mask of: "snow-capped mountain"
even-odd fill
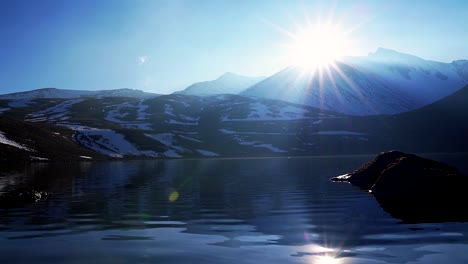
[[[450,63],[445,63],[425,60],[415,56],[387,49],[381,48],[365,57],[347,57],[330,67],[307,72],[299,68],[289,67],[240,93],[240,95],[279,99],[352,115],[393,114],[408,111],[434,102],[456,91],[468,83],[468,61],[463,60]]]
[[[419,109],[397,115],[351,116],[277,100],[230,95],[198,96],[175,94],[145,99],[126,97],[26,99],[0,100],[0,160],[64,160],[142,158],[183,158],[269,156],[289,156],[355,154],[368,154],[390,149],[398,149],[409,152],[468,151],[468,142],[465,138],[468,132],[466,104],[468,97],[468,85],[448,97]]]
[[[205,95],[228,94],[237,94],[255,84],[266,78],[264,77],[251,77],[243,76],[228,72],[224,74],[215,80],[195,83],[191,85],[184,90],[176,93],[183,94],[205,96]]]
[[[124,97],[145,98],[149,98],[154,97],[159,95],[157,94],[149,93],[138,90],[123,88],[124,89],[104,90],[95,91],[79,90],[72,90],[52,88],[44,88],[35,90],[15,93],[0,95],[0,99],[15,99],[22,100],[26,99],[49,98],[61,98],[65,99],[68,98],[91,97],[97,98],[104,97]]]
[[[234,95],[196,96],[173,94],[147,99],[108,97],[99,98],[43,99],[21,100],[0,100],[0,116],[14,117],[30,124],[47,124],[69,130],[70,139],[82,146],[99,154],[112,158],[169,158],[192,157],[227,157],[247,155],[254,156],[302,155],[322,148],[313,143],[321,137],[344,136],[360,142],[365,135],[357,131],[343,131],[321,128],[323,124],[346,117],[306,106],[298,105],[276,100],[250,98]],[[23,155],[37,156],[46,159],[51,157],[27,152]],[[25,140],[16,140],[8,134],[7,138],[22,144]]]

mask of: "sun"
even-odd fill
[[[287,59],[289,64],[300,67],[304,69],[315,69],[319,67],[324,67],[332,64],[343,56],[349,54],[350,46],[346,32],[340,29],[338,25],[328,24],[308,24],[307,26],[298,28],[296,32],[289,34],[290,39],[290,43],[286,44],[287,50]]]

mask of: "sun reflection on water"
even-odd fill
[[[327,255],[323,255],[325,256],[321,256],[317,257],[316,261],[312,262],[315,264],[344,264],[339,261],[341,260],[334,257],[335,256]]]

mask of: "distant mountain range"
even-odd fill
[[[265,79],[265,77],[249,77],[243,76],[228,72],[224,74],[215,80],[211,81],[201,82],[192,84],[184,90],[176,93],[180,94],[191,95],[197,95],[201,96],[221,94],[237,94],[241,92],[255,84]]]
[[[220,94],[237,94],[241,95],[282,100],[346,114],[358,115],[395,114],[415,109],[436,101],[456,91],[468,83],[468,60],[458,60],[451,63],[445,63],[425,60],[415,56],[398,52],[390,49],[380,48],[375,52],[363,57],[346,57],[327,68],[306,71],[298,67],[289,67],[267,78],[259,77],[245,77],[231,73],[227,73],[215,80],[193,84],[184,90],[176,93],[181,94],[202,96]]]
[[[390,49],[380,48],[375,52],[363,57],[346,57],[339,61],[335,65],[315,71],[306,71],[297,67],[289,67],[269,77],[247,77],[227,72],[215,80],[195,83],[183,90],[174,94],[205,96],[225,94],[238,94],[244,96],[282,100],[297,104],[305,105],[350,115],[363,115],[396,114],[419,108],[441,99],[449,95],[468,84],[468,60],[458,60],[451,63],[445,63],[425,60],[415,56],[398,52]],[[136,90],[125,89],[94,91],[66,90],[47,88],[25,92],[1,95],[0,99],[66,98],[89,97],[131,97],[143,99],[154,97],[159,95]]]
[[[99,98],[104,97],[121,97],[148,98],[159,96],[159,94],[150,93],[139,90],[130,89],[126,88],[121,89],[107,90],[92,91],[84,90],[71,90],[52,88],[44,88],[35,90],[8,94],[0,95],[0,99],[26,99],[49,98],[68,98],[91,97]]]
[[[419,109],[397,115],[351,116],[277,100],[254,98],[235,95],[196,96],[176,94],[166,95],[145,99],[126,97],[103,97],[16,99],[0,99],[0,159],[13,161],[129,159],[154,158],[192,158],[270,156],[334,155],[341,154],[372,154],[389,149],[398,149],[409,152],[439,152],[468,151],[468,143],[465,139],[468,129],[468,111],[466,103],[468,99],[468,85],[448,97]]]
[[[246,77],[228,73],[213,81],[194,84],[180,93],[161,95],[130,89],[105,90],[101,91],[67,90],[49,88],[4,95],[0,95],[0,161],[91,160],[116,159],[273,156],[327,155],[348,154],[374,154],[384,150],[397,149],[407,152],[445,152],[468,151],[468,103],[468,61],[461,60],[450,63],[427,61],[414,56],[383,49],[367,56],[348,58],[341,62],[321,79],[290,67],[266,79]]]
[[[302,104],[352,115],[394,114],[418,108],[436,101],[456,91],[468,83],[468,60],[455,61],[451,63],[444,63],[424,60],[415,56],[401,53],[387,49],[380,48],[375,52],[366,57],[347,57],[327,69],[313,73],[307,72],[299,68],[289,67],[241,92],[241,95],[285,100],[290,102]]]

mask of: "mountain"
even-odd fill
[[[352,115],[396,114],[418,108],[436,101],[454,92],[468,83],[468,61],[463,60],[446,63],[425,60],[415,56],[387,49],[380,48],[375,52],[363,57],[347,57],[330,67],[309,72],[296,67],[289,67],[258,83],[240,93],[242,95],[285,100],[291,102]]]
[[[365,135],[358,132],[329,130],[326,126],[322,128],[322,123],[348,117],[310,107],[275,100],[251,98],[234,95],[194,96],[174,94],[147,99],[108,97],[99,98],[47,99],[32,99],[18,105],[18,100],[0,100],[0,115],[21,120],[28,123],[50,125],[70,130],[75,143],[99,154],[112,158],[156,158],[213,157],[305,155],[324,152],[334,152],[335,148],[326,143],[330,138],[346,136],[348,142],[363,141]]]
[[[72,137],[73,131],[61,126],[57,126],[41,123],[35,123],[22,121],[0,116],[0,161],[28,162],[31,161],[75,161],[79,160],[83,161],[92,160],[105,160],[110,158],[85,148],[73,141]]]
[[[400,149],[416,149],[421,152],[428,152],[436,150],[440,152],[466,152],[468,149],[468,141],[466,137],[468,133],[468,86],[465,87],[450,95],[436,102],[418,109],[397,115],[388,119],[387,123],[388,127],[388,131],[392,136],[401,145]]]
[[[92,91],[82,90],[71,90],[52,88],[44,88],[35,90],[8,94],[0,95],[0,99],[15,99],[22,100],[26,99],[49,98],[68,98],[91,97],[123,97],[146,98],[150,98],[159,95],[157,94],[149,93],[138,90],[131,89],[125,88],[121,89],[107,90]]]
[[[415,110],[395,115],[352,116],[278,100],[230,95],[197,96],[174,94],[144,99],[125,97],[38,98],[25,100],[9,99],[0,100],[0,160],[57,160],[112,159],[195,158],[230,157],[374,154],[389,149],[397,149],[407,152],[468,152],[468,130],[468,86],[438,101]]]
[[[249,77],[243,76],[228,72],[224,74],[215,80],[211,81],[201,82],[195,83],[191,85],[184,90],[176,93],[180,94],[191,95],[197,95],[201,96],[221,94],[237,94],[255,84],[266,78],[262,77]]]

